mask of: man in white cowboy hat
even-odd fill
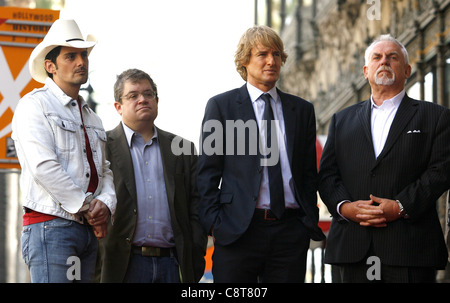
[[[112,172],[104,155],[106,136],[101,120],[88,106],[79,93],[80,87],[88,80],[88,55],[96,43],[92,37],[84,40],[75,20],[60,20],[55,21],[45,38],[32,52],[29,62],[31,76],[37,81],[46,84],[43,88],[34,90],[23,97],[18,103],[12,123],[12,134],[22,170],[20,182],[23,198],[24,214],[23,218],[22,251],[23,257],[29,268],[32,282],[90,282],[93,278],[97,254],[97,239],[106,236],[107,220],[114,215],[116,203]]]

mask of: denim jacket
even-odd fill
[[[22,171],[20,179],[20,183],[23,199],[23,206],[39,212],[81,222],[83,218],[78,213],[87,196],[87,190],[90,178],[90,170],[85,147],[85,139],[80,112],[77,101],[66,95],[51,79],[47,77],[44,88],[36,89],[26,95],[18,102],[12,122],[12,135]],[[110,163],[105,158],[106,133],[102,125],[101,119],[89,108],[86,102],[82,99],[81,103],[84,123],[88,135],[99,180],[97,189],[93,197],[105,203],[111,212],[112,219],[117,204],[113,180],[113,174],[109,167]]]

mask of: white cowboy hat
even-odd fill
[[[45,57],[53,48],[60,46],[64,46],[78,48],[86,48],[89,54],[97,42],[95,38],[91,35],[87,36],[85,41],[77,24],[74,20],[68,20],[58,19],[53,24],[41,43],[32,51],[29,61],[29,68],[31,76],[38,82],[43,83],[48,76],[44,66]]]

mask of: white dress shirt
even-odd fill
[[[388,99],[383,102],[381,106],[378,106],[374,103],[372,95],[371,98],[371,106],[372,110],[371,117],[371,129],[374,148],[375,155],[378,157],[384,147],[388,134],[397,111],[402,100],[405,95],[405,91],[403,90],[391,99]]]

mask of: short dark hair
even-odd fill
[[[49,60],[55,64],[56,66],[56,60],[60,53],[62,48],[62,46],[58,46],[54,48],[46,55],[45,60]],[[52,74],[47,71],[47,73],[48,77],[52,78],[53,76]]]
[[[131,81],[132,83],[136,83],[142,80],[148,80],[155,94],[155,98],[158,98],[157,86],[153,80],[150,75],[143,71],[138,69],[128,69],[117,76],[116,82],[114,86],[114,97],[116,102],[122,103],[121,99],[122,97],[125,81]]]

